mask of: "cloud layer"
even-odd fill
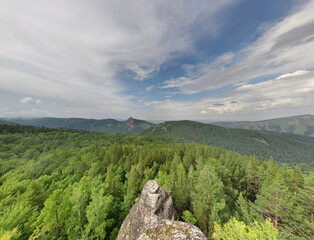
[[[237,53],[227,53],[219,57],[209,64],[202,64],[196,67],[192,65],[192,71],[188,69],[187,75],[179,78],[165,81],[164,88],[177,88],[183,93],[188,94],[218,89],[231,84],[235,85],[244,84],[255,78],[261,77],[266,75],[283,74],[301,69],[313,69],[314,41],[314,1],[308,1],[308,3],[298,7],[293,14],[285,18],[279,22],[261,29],[264,33],[256,42],[252,43]]]
[[[3,0],[0,7],[0,116],[44,116],[102,118],[125,118],[131,115],[139,118],[154,119],[186,119],[205,120],[218,119],[233,120],[237,117],[253,118],[257,115],[279,111],[284,115],[298,114],[301,108],[308,113],[314,113],[313,105],[314,1],[300,1],[289,15],[272,23],[265,24],[261,21],[260,36],[255,42],[248,42],[241,50],[234,52],[227,51],[219,56],[197,56],[199,39],[213,39],[221,34],[222,26],[227,24],[221,16],[242,0],[223,0],[217,1],[197,0],[192,2],[187,0],[132,0],[97,0],[92,2],[85,0],[51,1],[29,0]],[[216,46],[203,44],[204,52]],[[183,64],[171,72],[173,60],[176,65]],[[196,63],[189,61],[191,56],[197,58]]]
[[[58,114],[85,112],[92,108],[94,112],[100,111],[99,116],[105,117],[105,113],[111,116],[126,113],[133,104],[132,100],[136,94],[125,94],[126,88],[118,78],[119,72],[127,70],[133,71],[136,75],[135,80],[142,80],[159,71],[160,65],[179,53],[193,51],[193,37],[190,33],[197,26],[201,24],[204,19],[212,19],[216,13],[235,0],[210,1],[196,1],[192,4],[188,1],[177,0],[169,2],[165,0],[151,1],[142,0],[130,1],[125,0],[113,1],[100,1],[72,0],[67,1],[59,0],[51,2],[47,1],[3,1],[0,13],[0,90],[20,94],[30,95],[62,103],[68,108]],[[206,30],[208,35],[215,34],[216,29],[214,24]]]
[[[172,101],[155,102],[154,109],[151,118],[174,119],[172,120],[187,119],[193,119],[209,121],[226,120],[233,120],[260,119],[264,116],[279,116],[282,114],[288,116],[292,108],[297,112],[298,108],[306,109],[312,113],[314,109],[314,71],[309,71],[298,74],[300,71],[297,72],[284,75],[280,77],[259,83],[253,84],[245,84],[231,91],[212,95],[198,100],[182,102]]]

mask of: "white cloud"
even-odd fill
[[[210,90],[214,90],[231,84],[236,85],[247,83],[252,79],[268,75],[280,75],[300,69],[313,69],[314,65],[313,61],[314,49],[314,1],[307,1],[307,3],[300,7],[292,14],[281,21],[263,28],[264,32],[260,38],[242,50],[234,54],[228,53],[221,56],[206,66],[199,67],[195,67],[194,74],[189,70],[186,76],[166,81],[165,82],[164,88],[170,88],[177,87],[182,93],[189,94]],[[226,59],[226,64],[218,64]],[[213,67],[217,62],[217,67]],[[224,65],[229,64],[229,66]]]
[[[166,102],[161,102],[155,105],[153,112],[150,117],[155,119],[166,118],[176,120],[180,119],[211,120],[216,120],[218,119],[231,121],[238,120],[256,120],[260,116],[270,116],[291,115],[292,110],[296,113],[305,114],[309,110],[313,112],[314,108],[313,104],[314,100],[314,71],[309,71],[304,74],[293,74],[286,78],[278,78],[259,83],[242,85],[231,91],[219,94],[212,95],[198,100],[181,102],[174,101]]]
[[[308,73],[310,72],[306,70],[299,70],[297,71],[293,72],[295,73],[290,73],[284,74],[276,78],[277,79],[279,79],[291,77],[301,75]]]
[[[120,116],[128,112],[132,103],[133,96],[125,94],[125,87],[118,77],[120,72],[128,69],[134,72],[137,80],[142,80],[151,76],[158,71],[161,64],[169,60],[178,53],[187,53],[193,51],[193,42],[197,37],[190,33],[197,27],[206,24],[206,30],[201,33],[213,37],[219,30],[219,25],[215,19],[215,15],[223,9],[238,0],[204,1],[191,2],[187,0],[155,0],[151,1],[141,0],[130,1],[126,0],[95,0],[92,4],[88,1],[81,0],[31,1],[21,1],[13,0],[2,3],[0,14],[0,90],[17,94],[36,96],[42,99],[46,98],[50,101],[58,100],[64,102],[64,112],[69,112],[73,110],[66,111],[66,106],[78,105],[82,109],[109,114],[113,113]]]
[[[166,85],[161,88],[170,88],[179,87],[183,87],[193,82],[194,81],[189,78],[185,77],[180,77],[178,78],[165,81],[165,83]]]
[[[127,64],[126,67],[127,68],[133,71],[136,75],[135,79],[138,80],[142,81],[147,78],[151,77],[153,73],[158,71],[159,69],[159,67],[157,66],[138,66],[137,64],[133,63],[131,64]]]
[[[151,91],[154,86],[152,85],[150,86],[149,86],[145,88],[147,90],[145,91],[149,91],[147,92]]]
[[[227,52],[220,56],[215,59],[207,68],[212,69],[220,69],[225,67],[225,65],[232,63],[233,60],[235,56],[235,54],[231,52]]]
[[[39,99],[37,99],[29,97],[25,97],[23,98],[18,102],[25,104],[40,104],[42,101]]]
[[[149,102],[144,102],[144,105],[147,106],[155,105],[163,102],[164,101],[151,101]]]

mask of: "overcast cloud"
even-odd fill
[[[252,42],[247,40],[240,50],[232,51],[228,49],[222,54],[214,56],[196,55],[217,47],[209,41],[218,38],[230,23],[226,19],[229,10],[246,0],[198,0],[193,2],[186,0],[136,0],[132,1],[124,0],[107,1],[67,0],[44,1],[36,0],[1,0],[0,5],[0,117],[33,116],[80,117],[91,118],[126,118],[130,116],[152,120],[180,119],[213,120],[218,119],[233,120],[237,117],[248,119],[265,114],[262,118],[272,116],[270,112],[275,111],[281,116],[292,115],[300,113],[314,113],[313,106],[314,6],[314,1],[298,1],[286,16],[280,17],[274,21],[265,23],[261,20],[256,30],[260,32],[260,37]],[[172,77],[171,66],[176,74]],[[256,78],[262,78],[257,83]]]

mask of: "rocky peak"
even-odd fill
[[[173,205],[172,199],[168,192],[164,191],[160,185],[155,180],[150,180],[145,184],[138,200],[131,209],[120,229],[117,240],[135,240],[139,239],[143,240],[164,239],[194,239],[205,240],[206,238],[204,234],[196,227],[188,223],[173,221],[174,212],[175,212]]]
[[[132,129],[136,128],[135,127],[135,123],[134,118],[130,117],[125,121],[127,125],[128,126]]]

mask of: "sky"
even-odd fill
[[[0,118],[31,117],[76,117],[102,119],[107,118],[125,119],[129,117],[154,121],[190,119],[207,122],[224,121],[258,120],[307,114],[314,114],[314,0],[149,0],[56,0],[52,1],[30,0],[0,0]]]

